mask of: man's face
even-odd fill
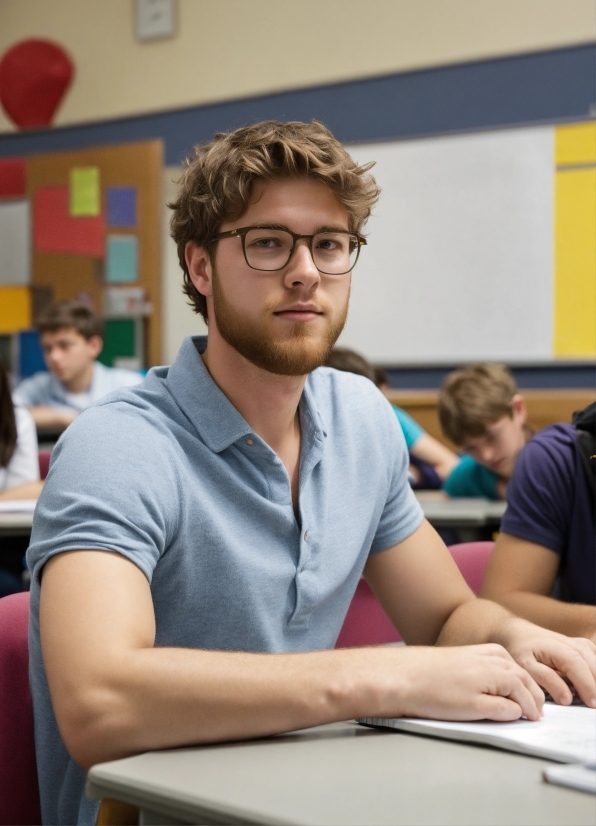
[[[478,462],[506,479],[511,478],[517,458],[526,441],[526,433],[525,428],[527,413],[524,400],[521,396],[515,395],[512,401],[512,417],[504,416],[488,426],[486,435],[478,437],[466,437],[461,447]]]
[[[289,262],[283,270],[270,272],[251,269],[244,259],[241,238],[228,238],[218,242],[213,266],[207,263],[208,279],[194,284],[207,298],[210,326],[214,325],[223,339],[245,358],[268,372],[284,375],[304,375],[323,364],[345,324],[349,300],[351,275],[321,275],[315,266],[306,240],[299,241]],[[299,234],[313,234],[323,229],[349,229],[347,212],[323,183],[307,179],[282,179],[258,185],[247,211],[236,221],[222,224],[220,232],[248,226],[277,225]]]
[[[58,380],[67,386],[85,373],[93,362],[101,350],[101,340],[97,335],[88,340],[73,328],[64,328],[54,331],[47,331],[41,334],[41,344],[46,365]]]

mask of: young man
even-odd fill
[[[103,326],[101,320],[85,305],[76,301],[65,301],[47,308],[38,318],[36,325],[39,332],[45,362],[49,372],[38,373],[22,382],[16,389],[13,396],[15,403],[28,407],[38,427],[67,427],[80,412],[113,390],[140,383],[143,379],[139,374],[129,370],[109,368],[96,361],[102,349]]]
[[[439,396],[438,413],[444,434],[466,454],[453,469],[443,485],[447,495],[455,497],[485,497],[491,499],[504,498],[507,484],[513,473],[517,456],[533,433],[526,424],[527,416],[526,405],[508,368],[499,364],[481,363],[451,372],[445,380]]]
[[[448,718],[539,719],[543,696],[531,674],[561,702],[571,702],[570,691],[556,672],[570,675],[585,701],[595,706],[594,646],[540,629],[471,594],[439,537],[424,520],[406,478],[407,452],[393,411],[371,383],[362,377],[318,367],[324,362],[346,320],[352,270],[364,241],[361,230],[379,193],[367,167],[358,167],[322,124],[265,122],[216,136],[211,144],[197,147],[184,172],[172,222],[188,297],[209,322],[208,344],[187,338],[173,366],[152,370],[142,386],[121,391],[82,414],[57,444],[54,467],[38,506],[28,558],[31,573],[31,673],[43,814],[47,822],[94,823],[96,806],[84,797],[85,768],[100,761],[151,749],[261,736],[354,717],[414,715]],[[411,647],[332,650],[362,571]]]
[[[547,628],[573,636],[584,636],[596,642],[596,533],[595,528],[596,406],[595,402],[576,416],[576,426],[557,424],[546,428],[536,435],[521,452],[507,492],[508,505],[483,585],[483,595],[500,603],[515,613]]]

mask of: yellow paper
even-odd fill
[[[557,357],[594,357],[596,353],[596,168],[580,168],[556,172],[555,225],[555,287],[554,350]]]
[[[100,172],[98,167],[74,167],[70,173],[70,215],[75,216],[98,216],[101,212],[100,183]]]
[[[29,288],[25,286],[0,286],[0,334],[12,334],[22,330],[29,329],[32,325],[31,300],[31,294]]]
[[[596,122],[591,122],[555,127],[555,153],[557,166],[589,164],[596,163]]]

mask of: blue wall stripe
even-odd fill
[[[550,362],[543,365],[521,366],[510,366],[520,389],[552,389],[579,388],[596,390],[596,364],[590,362],[583,364],[560,364]],[[453,370],[463,365],[440,366],[415,366],[386,368],[390,384],[393,389],[438,389],[447,375]]]
[[[161,138],[165,141],[166,164],[179,164],[194,143],[207,141],[217,132],[262,119],[303,120],[318,118],[327,124],[341,141],[346,143],[388,140],[536,123],[561,122],[588,118],[596,113],[596,43],[576,47],[416,71],[297,90],[117,120],[75,126],[0,135],[0,157],[74,149],[96,145]]]

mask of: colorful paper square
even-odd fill
[[[106,187],[107,213],[107,222],[108,226],[121,227],[135,227],[137,224],[137,190],[133,187]]]
[[[78,254],[103,257],[104,253],[105,227],[103,217],[72,217],[69,212],[69,189],[65,185],[55,187],[42,187],[36,190],[34,198],[33,215],[33,227],[34,245],[39,251]]]
[[[100,181],[100,173],[98,167],[74,167],[70,173],[70,214],[75,217],[94,216],[99,216],[101,212]]]
[[[26,192],[25,163],[23,159],[17,158],[0,159],[0,198],[25,198]]]
[[[112,235],[107,237],[106,281],[110,283],[129,283],[137,281],[138,275],[138,247],[136,235]]]

